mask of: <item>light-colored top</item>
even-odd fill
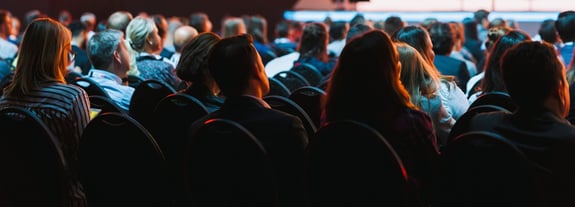
[[[456,120],[460,118],[469,108],[470,104],[466,96],[462,90],[457,86],[455,82],[445,82],[443,80],[439,90],[442,102],[448,113]]]
[[[484,76],[484,72],[482,72],[470,78],[467,84],[466,89],[467,87],[466,95],[469,96],[476,92],[470,91],[473,90],[473,86],[482,80]],[[471,100],[468,101],[472,102]]]
[[[96,82],[100,84],[100,85],[108,94],[113,101],[119,106],[123,109],[127,111],[129,110],[130,101],[135,89],[129,86],[122,84],[121,78],[114,74],[110,72],[104,70],[96,69],[91,69],[88,76]]]
[[[299,57],[300,56],[299,52],[291,52],[293,53],[286,54],[286,55],[275,58],[268,62],[265,66],[266,73],[268,77],[272,77],[276,74],[280,72],[288,70],[292,68],[294,64],[294,60],[295,62]]]
[[[18,47],[12,43],[2,38],[0,38],[0,59],[14,59],[18,51]]]
[[[346,39],[342,39],[340,40],[336,40],[328,44],[327,48],[330,53],[332,53],[337,57],[339,57],[346,43]]]

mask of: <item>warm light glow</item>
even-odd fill
[[[356,6],[356,11],[399,11],[403,12],[414,11],[422,12],[437,11],[474,11],[480,9],[484,9],[492,11],[544,11],[548,12],[555,11],[562,11],[567,9],[565,8],[575,8],[575,1],[561,0],[371,0],[368,2],[358,2]]]

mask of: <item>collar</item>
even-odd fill
[[[122,84],[122,79],[118,76],[115,74],[108,71],[99,69],[94,69],[94,68],[90,70],[88,74],[88,77],[93,77],[105,79],[110,80],[112,80],[118,83],[118,84]]]

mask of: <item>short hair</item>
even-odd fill
[[[264,44],[268,44],[268,37],[267,39],[268,28],[267,21],[265,17],[261,15],[253,15],[248,18],[247,29],[247,33],[249,33],[254,39],[254,41],[259,42]]]
[[[70,29],[72,37],[76,37],[82,34],[86,31],[86,27],[82,22],[78,21],[72,21],[68,26],[69,30]]]
[[[563,42],[568,42],[575,41],[575,11],[565,11],[560,13],[556,22],[555,21],[555,26],[558,33]]]
[[[0,9],[0,25],[3,25],[12,24],[12,22],[8,22],[6,21],[10,21],[11,17],[12,17],[11,12],[10,12],[7,10]],[[7,31],[5,32],[9,32],[11,31]]]
[[[165,16],[160,14],[155,14],[150,17],[153,19],[157,29],[158,29],[158,34],[162,40],[162,41],[167,37],[168,29],[168,25],[167,20]]]
[[[243,34],[224,38],[213,46],[210,52],[208,60],[208,66],[210,73],[219,87],[223,95],[228,97],[241,95],[249,86],[249,81],[257,72],[254,68],[255,64],[261,60],[254,46],[252,37],[248,34]]]
[[[367,21],[364,15],[360,13],[358,13],[350,20],[349,25],[350,23],[350,27],[352,27],[357,24],[367,24]]]
[[[547,43],[534,41],[529,41],[516,44],[505,52],[501,58],[501,73],[503,80],[508,92],[513,100],[520,108],[535,109],[539,109],[544,106],[546,101],[549,96],[557,95],[557,98],[562,99],[557,102],[561,103],[565,103],[563,107],[564,116],[566,115],[569,106],[568,89],[568,84],[565,78],[565,74],[563,65],[557,57],[553,46]]]
[[[69,11],[64,9],[60,11],[58,17],[58,21],[64,24],[68,24],[72,22],[70,21],[73,21],[72,15]]]
[[[484,19],[488,19],[490,12],[484,9],[480,9],[476,11],[473,14],[473,15],[475,22],[481,23],[480,22]]]
[[[370,26],[366,24],[357,24],[355,25],[350,27],[350,28],[347,33],[346,37],[346,41],[349,41],[355,37],[359,36],[369,31],[373,30],[374,29]]]
[[[447,23],[441,22],[430,25],[429,29],[429,33],[433,46],[433,50],[436,54],[443,55],[447,55],[452,52],[454,44],[454,32],[451,26]]]
[[[242,33],[243,31],[241,31],[242,29],[245,31],[247,29],[244,20],[242,19],[243,18],[230,16],[231,17],[228,17],[224,18],[222,26],[222,37],[229,37],[238,35]]]
[[[200,12],[194,12],[196,13],[192,13],[189,18],[189,25],[192,26],[197,29],[199,33],[205,32],[209,32],[206,27],[207,22],[210,21],[208,16],[206,13]]]
[[[30,23],[26,29],[22,40],[20,46],[15,72],[12,83],[4,89],[4,93],[16,96],[26,94],[31,90],[46,82],[55,82],[66,83],[64,77],[68,70],[67,67],[69,64],[69,53],[71,50],[71,34],[68,28],[54,19],[48,18],[38,18]]]
[[[559,40],[559,37],[557,31],[555,27],[555,20],[553,19],[547,19],[542,22],[538,31],[538,33],[540,36],[542,41],[545,41],[549,43],[554,44]]]
[[[391,36],[396,31],[405,26],[405,24],[403,20],[398,16],[390,16],[385,19],[383,27],[384,32]]]
[[[121,31],[113,29],[106,29],[95,34],[89,39],[86,51],[91,62],[94,68],[102,69],[106,69],[112,63],[114,52],[117,48],[119,44],[124,44],[120,41],[123,39],[123,34]]]
[[[186,81],[190,81],[194,84],[201,84],[205,83],[206,78],[209,74],[208,63],[208,55],[213,46],[221,39],[217,34],[210,32],[204,32],[194,37],[183,47],[181,57],[177,64],[176,71],[177,76],[181,79]]]
[[[106,29],[114,29],[119,30],[125,33],[126,32],[126,28],[127,26],[133,18],[132,14],[130,12],[126,11],[116,11],[109,16],[107,21],[106,24]]]
[[[142,52],[147,41],[147,37],[154,31],[155,25],[154,21],[150,18],[143,16],[138,16],[132,20],[128,25],[126,29],[126,36],[129,43],[132,48],[133,49],[138,52]]]
[[[347,22],[343,21],[334,21],[336,22],[332,22],[329,27],[329,36],[331,40],[340,40],[345,38],[349,29],[349,25]]]

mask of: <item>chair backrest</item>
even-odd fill
[[[209,119],[190,137],[190,145],[187,154],[187,168],[186,173],[192,206],[212,206],[216,207],[231,206],[244,206],[263,207],[276,206],[277,198],[277,191],[275,183],[273,170],[268,153],[262,144],[252,133],[236,122],[224,119]]]
[[[342,120],[329,123],[319,129],[314,137],[310,139],[306,153],[305,164],[306,182],[308,186],[308,197],[311,206],[406,206],[408,194],[407,174],[400,158],[392,147],[378,131],[363,123],[351,120]]]
[[[447,140],[443,144],[447,144],[454,140],[456,137],[466,132],[469,132],[470,123],[473,117],[478,114],[481,113],[499,111],[510,113],[512,113],[510,111],[500,106],[494,105],[484,104],[486,105],[480,105],[472,107],[469,108],[456,122],[452,128],[449,134]]]
[[[130,101],[129,114],[146,128],[149,128],[151,125],[153,117],[153,113],[156,107],[160,100],[172,94],[176,93],[175,89],[167,83],[153,79],[149,79],[141,83],[135,88],[134,92]]]
[[[187,135],[189,126],[195,121],[208,114],[208,109],[196,98],[190,95],[181,93],[169,95],[159,102],[154,112],[154,123],[151,130],[159,145],[164,153],[170,174],[170,183],[173,195],[178,197],[178,203],[183,202],[179,199],[185,198],[185,185],[183,172],[184,168],[185,154],[185,150],[188,143]]]
[[[138,76],[134,75],[128,75],[127,78],[128,85],[134,88],[137,88],[139,85],[141,83],[145,81],[146,80]]]
[[[301,75],[308,81],[309,85],[314,86],[318,86],[322,80],[323,76],[319,70],[314,66],[310,64],[306,63],[299,63],[290,69],[290,71],[293,71]]]
[[[92,110],[98,110],[100,114],[101,113],[110,112],[116,112],[123,113],[127,114],[127,111],[121,108],[111,99],[107,97],[94,95],[90,95],[89,98],[90,102],[90,106]]]
[[[471,103],[470,108],[481,105],[496,105],[504,108],[512,112],[518,107],[516,105],[511,98],[508,93],[504,92],[492,91],[494,92],[487,92],[478,97],[475,101]]]
[[[78,79],[83,77],[83,74],[79,72],[72,71],[68,71],[67,75],[66,73],[65,79],[68,84],[72,84]]]
[[[325,91],[315,86],[304,86],[292,92],[288,98],[292,100],[304,109],[310,117],[314,123],[316,127],[320,126],[321,115],[322,111],[322,101],[326,95]]]
[[[279,96],[270,96],[266,96],[262,98],[273,109],[279,110],[298,117],[301,119],[302,123],[306,130],[309,138],[313,136],[317,130],[317,128],[313,120],[305,110],[295,102],[287,97]]]
[[[114,112],[107,112],[99,115],[89,122],[84,131],[80,140],[79,151],[80,178],[83,184],[90,206],[164,206],[168,203],[167,192],[167,173],[163,153],[151,134],[141,125],[128,115]]]
[[[0,109],[0,129],[3,133],[0,137],[0,161],[2,168],[0,171],[0,196],[3,200],[1,205],[14,206],[66,206],[68,189],[67,183],[66,162],[60,147],[60,143],[43,122],[33,113],[25,109],[13,107]]]
[[[283,83],[277,79],[273,77],[268,77],[270,88],[270,90],[268,94],[267,93],[268,96],[275,95],[287,97],[289,96],[291,92],[289,88]]]
[[[306,79],[302,76],[294,71],[288,71],[290,70],[286,71],[282,71],[274,75],[273,77],[281,82],[292,92],[301,87],[308,86],[310,85]]]
[[[512,143],[500,135],[495,133],[482,131],[472,131],[460,135],[445,147],[440,157],[439,176],[440,189],[438,195],[439,206],[479,206],[533,206],[536,189],[533,173],[534,167],[523,153]]]
[[[82,88],[86,91],[89,96],[93,95],[102,96],[110,98],[109,94],[105,91],[101,85],[92,79],[88,77],[80,77],[75,79],[71,84],[76,85]]]

